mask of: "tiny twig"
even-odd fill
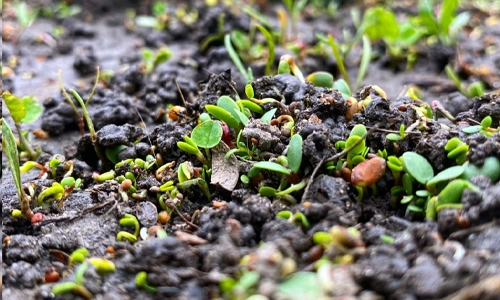
[[[186,109],[188,108],[186,101],[181,90],[177,80],[175,78],[175,81],[177,88],[182,100],[183,104]]]
[[[176,205],[171,201],[166,200],[165,203],[167,207],[173,209],[180,218],[186,223],[190,226],[196,229],[197,231],[199,228],[199,226],[198,226],[186,219],[178,209]]]
[[[56,218],[53,218],[46,220],[41,221],[43,222],[37,223],[37,225],[42,226],[53,223],[55,223],[67,221],[73,221],[78,219],[86,215],[104,207],[114,202],[116,202],[116,200],[109,200],[109,201],[99,204],[85,210],[80,214],[72,217],[70,216],[64,216]]]
[[[313,172],[308,180],[304,193],[302,197],[304,199],[306,199],[309,193],[313,180],[316,175],[316,174],[324,163],[333,161],[338,159],[342,157],[357,146],[359,144],[370,134],[377,128],[379,124],[378,123],[373,126],[363,135],[361,139],[360,139],[354,143],[349,147],[345,149],[341,152],[335,155],[328,158],[322,158],[322,159],[317,165],[314,169]]]

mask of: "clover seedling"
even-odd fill
[[[6,120],[2,118],[2,147],[3,151],[7,154],[8,164],[11,172],[18,196],[21,210],[25,217],[29,219],[33,218],[33,213],[30,207],[30,198],[26,194],[22,186],[20,170],[19,163],[19,157],[17,147],[14,136]]]
[[[254,294],[253,290],[259,281],[260,276],[258,272],[254,271],[244,272],[242,276],[237,280],[233,278],[229,277],[224,278],[219,282],[219,287],[223,295],[224,295],[229,299],[236,299],[238,298],[243,299],[247,299],[248,296]]]
[[[208,120],[203,122],[194,128],[191,134],[191,138],[185,136],[184,138],[185,142],[178,142],[177,145],[180,149],[190,154],[196,155],[199,160],[205,165],[209,165],[208,161],[203,154],[199,151],[198,147],[204,148],[208,157],[210,157],[209,149],[217,145],[221,140],[223,134],[223,130],[220,123],[212,120]]]
[[[31,159],[35,159],[38,155],[31,147],[29,143],[23,133],[21,126],[22,123],[31,123],[36,121],[39,117],[42,111],[41,106],[35,98],[31,96],[26,96],[22,98],[16,95],[10,94],[7,90],[1,95],[10,113],[15,125],[16,129],[17,129],[22,150],[26,151]]]
[[[460,92],[461,93],[468,98],[480,97],[484,95],[485,93],[485,89],[484,85],[481,81],[475,82],[471,84],[467,87],[462,81],[459,77],[457,73],[456,73],[449,64],[445,68],[446,73],[449,79],[451,79],[457,87],[457,88]]]
[[[115,264],[111,261],[107,259],[99,258],[95,257],[93,258],[89,258],[88,261],[91,264],[95,267],[97,272],[100,274],[106,274],[114,272],[116,269]]]
[[[485,158],[483,165],[479,167],[467,161],[463,166],[464,168],[464,172],[461,178],[469,180],[474,176],[480,175],[484,175],[490,178],[494,183],[500,179],[500,160],[495,156]]]
[[[369,149],[370,148],[366,147],[366,143],[363,137],[367,131],[364,125],[359,124],[354,126],[347,141],[339,141],[334,145],[338,148],[345,149],[349,148],[353,145],[360,140],[363,140],[353,148],[347,155],[347,166],[350,168],[364,161],[365,161],[365,157]]]

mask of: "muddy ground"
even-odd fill
[[[370,192],[361,200],[351,183],[321,167],[305,196],[302,190],[293,194],[298,201],[294,205],[258,194],[259,185],[279,186],[280,177],[269,172],[260,184],[239,182],[229,190],[217,184],[209,185],[210,200],[198,186],[181,189],[180,203],[165,225],[156,220],[163,209],[154,188],[176,177],[176,166],[188,160],[195,168],[203,166],[194,156],[180,150],[176,144],[197,125],[196,120],[206,104],[214,104],[221,95],[244,95],[245,80],[234,66],[220,40],[200,52],[198,43],[217,30],[218,15],[226,15],[224,31],[249,28],[252,19],[237,8],[219,4],[210,8],[199,0],[187,9],[196,9],[200,17],[191,25],[173,19],[165,31],[130,27],[126,7],[149,14],[150,2],[134,5],[135,1],[83,1],[81,14],[63,19],[40,17],[28,28],[21,30],[12,11],[3,10],[3,66],[12,66],[12,73],[3,76],[2,89],[21,96],[34,95],[43,103],[44,111],[38,122],[22,125],[25,130],[41,129],[49,135],[45,140],[30,133],[31,143],[44,152],[38,162],[45,163],[56,153],[74,162],[73,176],[84,182],[65,199],[61,208],[55,200],[32,210],[43,214],[43,220],[33,225],[25,218],[12,218],[11,211],[20,207],[5,154],[2,159],[2,296],[6,299],[54,299],[49,274],[58,273],[59,282],[74,282],[75,270],[64,255],[84,246],[92,256],[112,260],[117,270],[102,276],[92,265],[85,271],[83,285],[97,299],[244,299],[258,293],[267,299],[316,299],[312,294],[284,294],[279,287],[293,273],[314,271],[319,260],[333,263],[322,274],[323,299],[498,299],[500,292],[500,183],[481,175],[470,179],[481,191],[466,190],[461,199],[462,209],[442,209],[435,220],[427,220],[391,200],[390,191],[396,180],[389,170],[376,185],[377,193]],[[411,150],[427,158],[436,173],[456,164],[446,157],[444,146],[454,136],[469,144],[468,162],[481,166],[487,157],[500,157],[500,133],[487,138],[480,134],[466,135],[461,129],[491,115],[495,129],[500,120],[500,76],[500,21],[494,10],[485,11],[466,5],[473,19],[460,34],[456,48],[421,47],[415,67],[406,72],[404,63],[391,68],[382,44],[373,44],[375,57],[361,86],[378,85],[387,96],[370,87],[357,91],[356,98],[362,101],[368,94],[374,100],[350,120],[345,119],[347,104],[338,91],[302,83],[290,74],[264,78],[265,59],[251,63],[255,79],[252,83],[256,97],[282,100],[277,113],[288,113],[295,119],[295,133],[303,137],[303,161],[299,176],[309,178],[320,161],[339,152],[333,145],[347,137],[355,124],[398,132],[401,123],[411,127],[418,119],[412,107],[420,103],[401,94],[406,85],[417,85],[425,102],[438,100],[457,120],[427,120],[427,129],[396,144],[386,138],[387,132],[375,130],[365,139],[373,154],[384,149],[395,156]],[[126,145],[119,159],[144,158],[152,152],[165,163],[176,162],[172,170],[155,177],[155,168],[145,171],[134,168],[138,190],[146,191],[139,199],[124,200],[120,184],[115,181],[97,182],[91,177],[94,171],[105,172],[107,166],[100,164],[88,134],[81,136],[76,116],[60,92],[57,71],[62,70],[64,86],[78,90],[85,100],[91,90],[96,65],[105,73],[113,70],[113,75],[101,81],[88,107],[102,148]],[[252,118],[243,131],[243,138],[257,140],[260,161],[280,156],[290,141],[290,134]],[[352,28],[349,12],[353,6],[343,5],[335,17],[306,15],[300,20],[298,39],[310,45],[316,42],[312,33],[337,34],[344,28]],[[131,230],[118,222],[126,214],[137,215],[142,229],[160,225],[168,237],[140,236],[138,242],[117,241],[117,232]],[[448,62],[454,66],[467,84],[482,79],[489,94],[480,98],[466,99],[442,70]],[[345,235],[345,244],[325,248],[313,242],[313,234],[334,227],[355,228],[361,236]],[[173,51],[173,56],[147,76],[140,59],[143,47],[156,49],[164,45]],[[341,76],[331,52],[328,56],[307,56],[301,66],[304,74],[323,70]],[[250,271],[259,275],[257,281],[228,295],[219,286],[227,278],[237,278]],[[235,166],[219,161],[225,180],[249,171],[248,161],[233,159]],[[54,182],[53,177],[39,178],[39,172],[34,170],[22,175],[23,184],[33,184],[37,193]],[[176,81],[185,99],[186,112],[176,120],[157,116],[170,104],[184,106]],[[276,217],[278,211],[303,212],[309,223],[308,228]],[[361,50],[356,46],[346,62],[350,77],[355,80]],[[148,283],[158,288],[153,293],[135,285],[136,274],[145,271]],[[273,3],[263,10],[273,25],[279,24],[274,13],[281,4]],[[414,3],[394,6],[402,15],[415,13]],[[64,293],[56,299],[82,299],[74,293]],[[213,168],[223,150],[212,150]],[[64,34],[54,37],[55,25],[64,27]],[[171,13],[184,4],[168,3]],[[30,1],[30,5],[50,5],[49,1]],[[12,121],[2,102],[2,117]],[[287,50],[278,47],[276,62]],[[116,168],[116,175],[125,175],[127,168]]]

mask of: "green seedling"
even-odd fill
[[[280,58],[280,62],[278,68],[278,74],[289,74],[291,73],[298,78],[301,82],[305,82],[305,79],[302,72],[295,62],[292,56],[285,54]]]
[[[239,105],[234,100],[227,96],[221,96],[218,100],[216,105],[206,105],[205,108],[209,113],[225,123],[230,127],[236,130],[241,130],[242,127],[247,124],[249,120],[247,115],[244,114],[244,110],[242,111]]]
[[[13,209],[11,213],[11,216],[16,219],[20,218],[22,215],[22,211],[18,209]]]
[[[59,295],[72,292],[72,293],[76,294],[85,299],[88,300],[94,299],[94,297],[83,284],[84,280],[84,276],[85,272],[89,266],[89,262],[84,262],[75,270],[75,282],[67,282],[59,283],[53,286],[52,291],[53,295]]]
[[[88,262],[93,265],[98,273],[103,275],[114,272],[116,269],[115,264],[111,261],[107,259],[100,258],[94,257],[95,258],[90,258],[89,257]]]
[[[463,164],[464,169],[464,173],[462,174],[461,178],[468,180],[475,176],[479,175],[483,175],[489,177],[493,182],[497,182],[500,178],[500,160],[496,157],[492,156],[488,157],[484,160],[483,166],[479,167],[469,162]]]
[[[290,0],[282,0],[282,1],[285,5],[291,18],[292,24],[291,23],[292,29],[292,36],[297,36],[298,32],[298,23],[300,16],[301,13],[304,9],[308,1],[309,0],[300,0],[296,1]]]
[[[330,252],[336,255],[333,257],[325,257],[317,262],[315,267],[318,269],[323,265],[331,260],[336,264],[350,264],[354,262],[354,256],[364,252],[365,245],[359,231],[355,227],[344,228],[346,227],[335,225],[327,232],[317,232],[313,234],[313,242],[318,245],[321,245],[325,252]]]
[[[271,34],[264,27],[260,25],[256,25],[266,39],[268,44],[268,55],[266,64],[265,75],[269,76],[272,75],[272,65],[274,61],[275,55],[275,46],[273,38]]]
[[[391,133],[387,135],[387,139],[392,141],[394,142],[401,141],[405,139],[407,135],[405,132],[405,125],[401,123],[399,135],[397,134]]]
[[[120,152],[127,148],[127,146],[123,145],[118,145],[118,146],[107,148],[105,149],[106,157],[115,165],[120,162],[119,155]]]
[[[455,161],[458,165],[462,165],[466,162],[468,153],[469,151],[469,146],[463,142],[458,138],[454,137],[454,138],[450,139],[445,146],[445,149],[448,153],[447,157],[450,159],[454,159]]]
[[[120,225],[127,227],[134,227],[134,234],[124,231],[120,231],[117,235],[117,240],[121,242],[124,238],[128,240],[132,243],[136,242],[139,235],[140,226],[138,221],[136,217],[133,215],[129,214],[125,214],[119,221]]]
[[[238,54],[234,48],[231,42],[231,36],[229,33],[225,35],[224,40],[224,44],[228,52],[230,57],[237,68],[246,81],[247,83],[253,81],[253,76],[251,68],[245,69],[241,60]]]
[[[101,174],[97,173],[99,172],[94,172],[92,175],[93,179],[99,182],[103,182],[108,180],[112,180],[113,179],[115,175],[115,171],[113,170],[111,170]]]
[[[480,192],[480,189],[468,181],[460,179],[455,179],[448,184],[439,194],[437,197],[435,196],[429,199],[426,209],[426,219],[435,219],[441,209],[448,208],[460,209],[464,206],[460,202],[465,189],[470,189],[477,192]]]
[[[451,79],[457,87],[460,93],[461,93],[468,98],[480,97],[484,95],[485,93],[485,89],[484,84],[480,81],[479,81],[472,83],[468,86],[462,82],[458,75],[449,64],[445,68],[446,73],[449,79]]]
[[[85,248],[79,248],[72,252],[70,256],[70,260],[69,267],[71,268],[73,264],[82,263],[83,263],[89,254],[89,251]]]
[[[186,191],[191,189],[196,186],[199,187],[203,194],[210,200],[211,198],[211,194],[207,183],[203,178],[199,177],[200,178],[194,178],[177,184],[177,189],[181,191]]]
[[[170,59],[172,55],[172,51],[166,48],[161,48],[154,52],[149,49],[144,49],[142,53],[143,60],[145,68],[145,72],[147,76],[151,75],[158,65],[159,65],[165,62],[169,59]]]
[[[323,289],[324,286],[321,281],[320,273],[300,271],[292,274],[286,278],[276,287],[277,294],[280,299],[320,299],[324,298],[325,292]],[[331,280],[331,278],[327,278],[326,280]],[[328,269],[326,272],[330,272]]]
[[[168,14],[168,7],[166,2],[162,1],[155,1],[152,5],[151,10],[153,15],[140,15],[135,17],[135,23],[139,26],[153,28],[159,31],[163,31],[166,27],[171,18]]]
[[[287,220],[291,223],[297,224],[298,225],[306,229],[309,227],[309,222],[304,214],[300,212],[298,212],[294,214],[290,211],[282,211],[278,213],[277,212],[276,218],[281,218]]]
[[[46,189],[39,194],[37,200],[37,202],[38,206],[42,206],[44,200],[51,197],[57,200],[61,200],[64,195],[65,191],[64,187],[59,183],[58,182],[54,182],[51,187]]]
[[[259,194],[264,197],[275,198],[275,197],[279,199],[283,202],[289,205],[297,204],[297,200],[290,194],[301,190],[306,187],[307,181],[305,179],[300,182],[296,184],[293,184],[289,187],[280,191],[271,187],[266,186],[262,186],[259,190]],[[282,185],[287,182],[283,181]]]
[[[223,130],[220,123],[212,120],[208,120],[201,123],[193,129],[191,134],[191,138],[185,136],[184,138],[185,142],[177,142],[177,146],[182,150],[188,153],[196,156],[203,164],[208,166],[209,162],[197,147],[204,148],[207,155],[210,160],[210,154],[209,149],[215,147],[221,140],[223,134]]]
[[[454,45],[459,32],[462,27],[467,24],[470,18],[470,13],[464,12],[456,15],[456,11],[459,5],[459,0],[443,0],[439,16],[434,15],[433,1],[427,0],[419,0],[418,7],[419,12],[418,21],[426,31],[427,35],[439,40],[443,45]]]
[[[81,107],[83,114],[83,119],[81,116],[78,111],[78,110],[66,91],[63,85],[62,80],[62,73],[63,72],[59,71],[59,80],[62,92],[67,101],[69,102],[76,114],[79,119],[79,124],[81,132],[83,133],[83,122],[84,118],[89,130],[92,142],[94,146],[94,150],[101,161],[103,165],[104,169],[110,169],[107,158],[101,150],[97,140],[97,135],[93,125],[93,122],[87,109],[87,105],[88,105],[94,93],[98,83],[100,71],[98,66],[96,71],[96,79],[94,85],[90,94],[85,103],[79,94],[75,90],[71,89],[69,91],[77,101]]]
[[[191,179],[193,171],[192,169],[193,169],[191,165],[187,162],[184,162],[179,165],[177,172],[178,174],[178,179],[179,183],[182,183],[186,181]],[[173,190],[174,186],[173,185],[173,181],[169,181],[164,184],[160,187],[160,191],[162,192],[169,191],[169,189]]]
[[[490,127],[492,124],[492,120],[491,116],[487,116],[481,121],[480,125],[470,126],[462,129],[462,131],[468,134],[480,133],[487,137],[489,137],[493,134],[499,131],[499,129],[492,128]]]
[[[345,149],[349,148],[356,143],[359,143],[355,147],[348,152],[347,157],[347,167],[351,169],[354,166],[364,161],[365,161],[365,157],[369,150],[363,137],[367,131],[364,125],[359,124],[354,126],[347,141],[338,141],[335,145],[336,148]]]
[[[40,170],[40,174],[39,177],[41,177],[47,172],[47,168],[44,166],[34,161],[28,161],[24,163],[19,169],[22,173],[24,173],[28,172],[34,168],[36,168]]]
[[[137,289],[142,289],[148,292],[155,293],[157,292],[158,288],[149,284],[147,281],[147,273],[143,271],[141,271],[136,275],[135,282]]]
[[[255,287],[259,281],[260,277],[259,273],[255,271],[251,271],[245,272],[237,280],[233,278],[229,277],[223,278],[219,283],[219,287],[222,294],[228,299],[247,299],[251,295],[256,294]]]
[[[2,97],[10,113],[13,120],[18,133],[20,145],[20,149],[27,152],[28,156],[32,159],[36,159],[39,155],[32,148],[30,144],[23,133],[21,126],[22,123],[31,123],[36,121],[39,117],[42,111],[41,106],[35,98],[31,96],[26,96],[22,98],[16,95],[11,94],[7,91],[2,93]]]
[[[16,14],[17,21],[21,27],[22,31],[26,30],[29,27],[36,21],[40,12],[40,8],[38,7],[34,7],[30,5],[25,1],[16,1],[14,5],[15,14]]]

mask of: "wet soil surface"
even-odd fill
[[[391,199],[391,188],[397,180],[389,170],[376,184],[377,193],[369,190],[361,201],[353,185],[334,172],[321,168],[305,196],[303,190],[293,193],[296,204],[258,195],[260,186],[279,186],[281,177],[265,170],[260,181],[227,183],[250,170],[251,162],[233,158],[229,164],[222,160],[229,147],[222,143],[212,150],[213,175],[208,194],[202,185],[180,186],[181,196],[159,200],[159,187],[178,176],[177,167],[183,162],[190,162],[194,174],[202,172],[202,163],[176,146],[197,124],[197,118],[207,104],[215,104],[221,95],[244,96],[245,80],[234,66],[221,40],[213,42],[201,52],[199,43],[216,32],[219,16],[225,14],[224,30],[248,30],[251,18],[237,9],[220,5],[208,8],[201,1],[186,8],[198,10],[198,20],[192,24],[174,20],[162,31],[127,26],[126,11],[107,4],[84,0],[82,14],[62,20],[39,18],[20,35],[15,33],[17,22],[4,11],[3,27],[14,28],[13,36],[4,36],[2,63],[8,65],[17,59],[13,72],[2,79],[3,88],[21,96],[35,95],[45,108],[39,121],[22,126],[24,130],[42,129],[49,137],[29,136],[44,153],[38,161],[46,164],[55,153],[73,161],[73,177],[82,179],[82,185],[69,194],[62,204],[52,200],[32,210],[43,214],[43,220],[33,225],[25,218],[13,218],[11,212],[20,206],[5,154],[2,159],[2,296],[6,299],[54,299],[48,273],[57,272],[61,282],[75,282],[75,270],[65,257],[82,246],[90,252],[89,256],[110,259],[117,270],[102,276],[91,264],[84,274],[84,287],[97,299],[243,299],[257,293],[272,299],[284,299],[277,287],[291,272],[314,271],[319,260],[334,262],[328,272],[325,294],[332,299],[453,299],[497,299],[500,292],[500,183],[480,174],[470,180],[479,190],[465,190],[461,198],[462,208],[442,208],[435,220],[427,220]],[[354,124],[379,128],[367,135],[366,143],[373,155],[385,148],[390,156],[413,151],[427,158],[436,173],[456,164],[443,148],[454,136],[469,144],[468,162],[480,167],[491,157],[500,158],[500,135],[465,134],[461,129],[491,115],[495,129],[500,119],[500,96],[495,93],[471,100],[459,93],[442,69],[450,61],[469,83],[481,79],[490,92],[500,87],[500,21],[472,8],[476,29],[467,27],[460,36],[456,49],[442,61],[436,61],[447,49],[424,48],[412,71],[388,67],[384,49],[378,49],[361,86],[377,84],[387,95],[370,86],[360,89],[354,96],[359,102],[371,96],[372,101],[351,118],[345,117],[350,105],[337,90],[315,87],[291,75],[263,76],[265,61],[251,63],[255,79],[251,84],[258,99],[272,98],[282,102],[278,105],[263,104],[264,111],[277,107],[276,117],[287,114],[295,120],[294,132],[303,138],[303,162],[298,177],[309,178],[319,162],[340,152],[334,144],[347,139]],[[148,169],[124,165],[115,169],[115,177],[133,173],[137,181],[135,198],[114,180],[96,182],[91,173],[108,171],[112,163],[101,164],[89,134],[81,135],[78,119],[60,91],[57,71],[61,69],[65,86],[77,90],[85,100],[90,95],[96,65],[104,72],[110,70],[114,74],[100,83],[87,107],[97,132],[97,145],[105,152],[122,147],[117,161],[153,156],[170,166],[157,173],[158,165]],[[255,113],[241,134],[257,148],[253,160],[276,160],[287,148],[291,133],[281,124],[261,122]],[[402,123],[408,128],[422,120],[416,109],[422,102],[400,94],[409,83],[420,86],[423,100],[437,100],[456,117],[455,124],[445,119],[426,119],[424,129],[397,143],[387,139],[387,131],[398,131]],[[249,269],[260,275],[257,283],[236,298],[222,293],[219,284],[226,277],[236,278]],[[330,22],[341,28],[350,21],[306,18],[299,25],[302,41],[313,44],[312,32],[329,33]],[[166,44],[174,56],[147,75],[140,55],[144,47],[155,49]],[[142,228],[151,234],[140,233],[138,242],[117,241],[118,231],[133,231],[118,222],[126,214],[136,215]],[[22,174],[23,184],[32,186],[36,195],[66,173],[62,169],[41,179],[37,170]],[[338,67],[331,57],[309,56],[301,65],[304,74],[325,70],[338,75]],[[333,228],[343,231],[344,244],[326,247],[314,243],[313,234]],[[275,216],[284,210],[303,213],[310,225],[306,227]],[[158,288],[154,293],[137,287],[135,282],[138,272],[147,272],[147,283]],[[347,61],[349,73],[355,79],[360,49],[356,48]],[[183,106],[181,113],[166,119],[164,111],[169,104]],[[64,293],[56,299],[82,299],[74,293]],[[55,25],[65,28],[61,36],[52,36]],[[150,6],[143,4],[133,7],[139,12],[147,12]],[[272,23],[277,23],[272,5],[267,13]],[[166,222],[159,220],[166,204],[169,212]],[[159,227],[167,233],[167,238],[154,237]],[[346,228],[356,229],[360,236],[348,235]],[[496,46],[497,51],[483,51],[483,46]],[[186,7],[179,3],[172,3],[168,8]],[[10,121],[6,107],[1,114]],[[339,12],[348,14],[348,6]]]

